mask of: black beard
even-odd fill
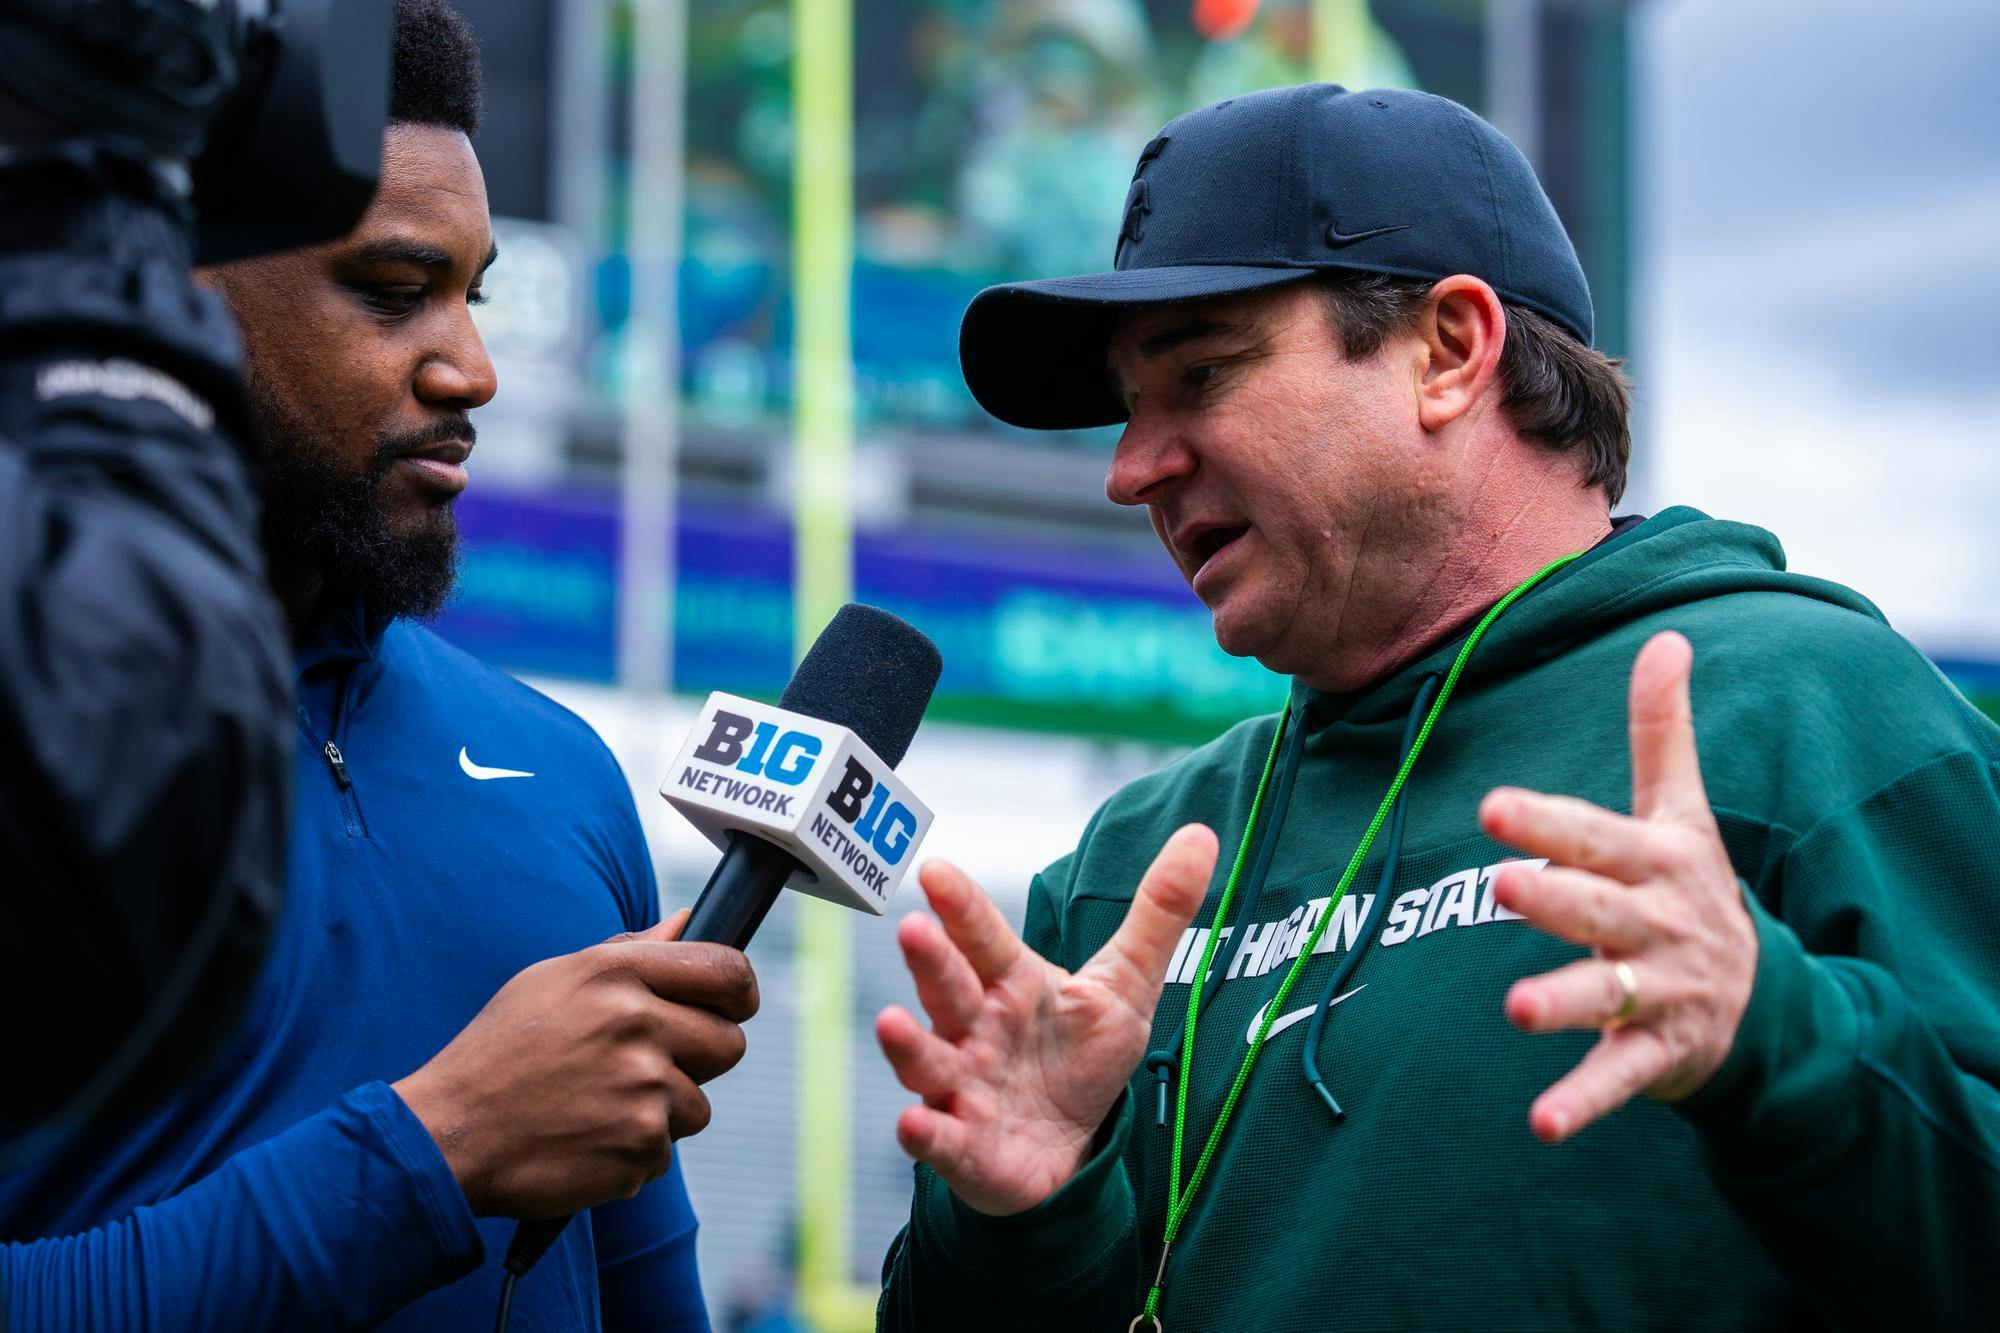
[[[246,390],[263,440],[264,542],[274,568],[318,574],[329,593],[358,595],[372,616],[434,618],[451,596],[457,573],[458,537],[451,501],[435,508],[409,533],[392,532],[378,494],[383,480],[399,455],[427,441],[421,436],[378,441],[366,471],[359,475],[343,474],[334,466],[335,451],[324,429],[283,407],[253,373],[246,377]],[[461,420],[446,425],[432,438],[471,438],[471,426]]]

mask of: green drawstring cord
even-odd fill
[[[1200,960],[1201,975],[1205,976],[1211,964],[1219,935],[1219,928],[1228,911],[1228,907],[1252,843],[1266,791],[1288,728],[1290,709],[1288,703],[1287,709],[1281,713],[1253,800],[1252,806]],[[1168,1080],[1177,1063],[1175,1055],[1169,1050],[1157,1050],[1147,1055],[1146,1067],[1154,1071],[1157,1079],[1160,1123],[1164,1124]],[[1184,1030],[1191,1030],[1193,1017],[1197,1016],[1202,988],[1198,980],[1190,994],[1189,1020],[1184,1024]],[[1181,1141],[1177,1132],[1173,1146],[1173,1177],[1179,1179]]]
[[[1272,1000],[1266,1006],[1256,1034],[1244,1058],[1184,1190],[1180,1185],[1189,1077],[1204,984],[1243,864],[1246,859],[1289,716],[1289,706],[1273,738],[1239,847],[1194,978],[1184,1027],[1172,1145],[1167,1223],[1159,1265],[1139,1320],[1151,1320],[1156,1328],[1168,1257],[1188,1209],[1207,1172],[1272,1025],[1334,916],[1341,900],[1395,804],[1416,761],[1479,641],[1498,617],[1530,589],[1583,554],[1579,551],[1551,562],[1510,591],[1480,619],[1461,648],[1406,755],[1318,921]]]
[[[1249,893],[1234,915],[1232,940],[1240,941],[1262,895],[1270,862],[1286,815],[1302,757],[1306,732],[1302,721],[1290,731],[1291,743],[1284,747],[1283,766],[1272,802],[1267,834],[1259,846],[1249,881]],[[1225,900],[1231,896],[1259,820],[1257,807],[1261,804],[1274,760],[1290,726],[1290,703],[1280,721],[1238,853],[1224,890]],[[1156,1077],[1156,1125],[1165,1126],[1168,1086],[1177,1064],[1173,1051],[1162,1048],[1147,1053],[1144,1066]],[[1200,1004],[1204,1010],[1228,979],[1225,974],[1208,992],[1200,994]]]
[[[1277,787],[1272,797],[1266,833],[1260,840],[1248,884],[1248,894],[1234,915],[1231,943],[1240,945],[1249,926],[1255,921],[1257,909],[1266,886],[1269,870],[1294,790],[1308,733],[1301,704],[1285,752]],[[1226,970],[1201,996],[1201,1004],[1205,1010],[1229,978]]]
[[[1405,819],[1405,803],[1399,791],[1394,802],[1385,847],[1382,872],[1371,912],[1324,990],[1310,1020],[1303,1047],[1303,1065],[1307,1083],[1327,1105],[1336,1124],[1343,1120],[1345,1113],[1326,1086],[1317,1066],[1317,1054],[1333,998],[1353,973],[1375,932],[1376,926],[1385,911],[1400,856]],[[1400,748],[1399,761],[1409,753],[1418,732],[1419,722],[1442,677],[1431,675],[1421,684],[1409,715]]]

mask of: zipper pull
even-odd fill
[[[352,782],[342,755],[336,744],[329,740],[324,745],[323,752],[328,762],[335,780],[340,789],[347,790],[351,788]]]
[[[1169,1081],[1177,1062],[1175,1054],[1162,1048],[1148,1053],[1143,1066],[1156,1074],[1156,1126],[1165,1126],[1167,1122],[1168,1090]]]

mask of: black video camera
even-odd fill
[[[104,155],[144,166],[162,197],[193,208],[196,262],[213,263],[329,240],[353,230],[377,185],[389,95],[394,0],[0,0],[0,92],[42,127],[43,149]],[[22,156],[18,132],[6,154]]]
[[[195,288],[189,267],[316,243],[351,232],[370,203],[379,177],[395,32],[394,0],[0,0],[0,514],[0,829],[0,1013],[39,1013],[0,1040],[0,1171],[146,1112],[214,1063],[250,1003],[282,902],[293,722],[289,642],[261,555],[252,420],[241,388],[239,339],[219,296]]]

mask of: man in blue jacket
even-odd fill
[[[584,1211],[514,1294],[516,1329],[706,1329],[688,1203],[670,1141],[703,1128],[709,1109],[698,1084],[735,1064],[757,991],[743,955],[714,945],[670,943],[629,789],[607,750],[579,719],[410,620],[436,610],[452,586],[456,538],[451,511],[475,435],[467,414],[494,395],[495,377],[467,309],[493,256],[483,181],[467,137],[477,126],[479,69],[469,29],[441,0],[403,0],[381,190],[358,230],[338,243],[229,266],[212,274],[245,334],[248,390],[267,444],[267,540],[273,575],[297,642],[298,759],[285,917],[245,1032],[188,1095],[114,1138],[86,1138],[0,1185],[2,1323],[17,1329],[490,1328],[512,1219]]]

